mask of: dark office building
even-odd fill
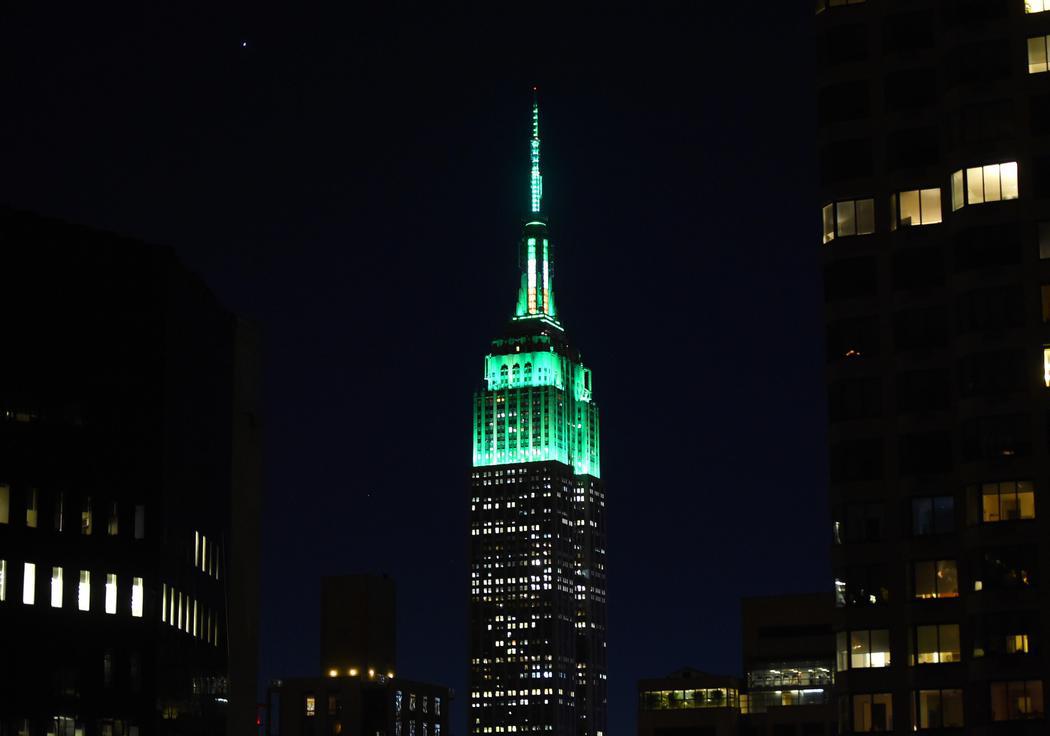
[[[351,575],[324,577],[321,582],[320,640],[321,672],[330,674],[383,673],[392,677],[396,669],[396,592],[393,580],[384,575]]]
[[[743,669],[746,680],[746,693],[740,696],[742,714],[741,736],[831,736],[836,733],[835,714],[830,692],[834,679],[834,636],[832,627],[833,597],[828,593],[803,594],[744,598],[742,602],[742,637]]]
[[[553,247],[541,205],[542,183],[539,166],[538,108],[534,101],[531,148],[531,206],[519,247],[521,276],[517,308],[503,336],[493,341],[484,364],[484,388],[474,395],[473,466],[471,489],[470,734],[511,733],[553,736],[600,736],[606,732],[607,697],[605,547],[605,502],[599,467],[598,409],[592,398],[592,377],[566,335],[555,304]]]
[[[396,675],[396,593],[394,583],[388,576],[357,574],[322,578],[321,586],[321,671],[317,676],[280,679],[273,682],[267,692],[266,724],[267,736],[449,736],[449,713],[453,692],[445,686],[409,681]]]
[[[271,688],[268,700],[268,736],[358,736],[449,736],[450,689],[440,686],[377,675],[371,679],[364,675],[351,676],[341,672],[335,676],[283,679]]]
[[[1047,40],[1050,35],[1050,5],[1041,0],[829,0],[818,4],[816,15],[819,193],[813,216],[822,220],[836,610],[836,698],[842,732],[958,730],[973,734],[1045,734],[1044,697],[1050,652],[1041,640],[1050,627],[1046,574],[1050,572],[1050,112]]]
[[[0,735],[127,736],[154,734],[249,734],[255,731],[257,672],[258,522],[260,491],[260,435],[255,332],[222,309],[201,281],[178,263],[171,251],[112,235],[0,209],[0,278],[3,282],[0,329],[8,346],[0,375]]]

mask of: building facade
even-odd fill
[[[256,721],[260,440],[255,332],[222,309],[200,280],[180,265],[170,251],[103,233],[4,210],[0,214],[0,264],[9,306],[0,318],[4,333],[20,357],[0,362],[0,670],[0,735],[129,736],[140,734],[254,733]]]
[[[957,730],[972,734],[1045,734],[1044,690],[1050,670],[1043,634],[1050,626],[1045,574],[1050,563],[1050,86],[1047,48],[1050,8],[1043,0],[829,0],[816,6],[819,194],[826,322],[836,646],[836,691],[839,727],[843,733]]]
[[[555,306],[553,247],[542,205],[538,104],[533,100],[530,185],[531,205],[519,248],[520,283],[516,310],[503,336],[493,340],[484,364],[484,386],[474,397],[473,468],[471,480],[470,718],[470,734],[505,733],[590,736],[605,734],[607,702],[605,546],[605,498],[600,476],[598,409],[592,398],[592,377],[568,339]]]
[[[835,640],[831,622],[833,609],[831,594],[814,593],[746,598],[742,601],[742,646],[744,679],[685,668],[661,678],[641,680],[638,684],[638,736],[832,736],[837,730],[830,691],[834,681]]]

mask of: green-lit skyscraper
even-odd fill
[[[483,388],[475,394],[471,507],[471,689],[469,719],[471,734],[511,733],[562,736],[600,736],[606,733],[607,683],[606,649],[605,502],[600,476],[598,408],[592,399],[592,375],[571,345],[559,319],[554,296],[553,247],[542,205],[538,103],[533,99],[529,215],[525,220],[519,251],[521,277],[516,310],[502,337],[493,340],[484,364]]]

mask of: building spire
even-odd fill
[[[530,191],[531,195],[530,212],[527,218],[519,252],[519,265],[522,271],[515,319],[544,318],[558,327],[553,292],[553,255],[548,233],[546,218],[542,213],[542,176],[540,172],[540,148],[539,123],[538,87],[533,84],[532,120],[530,146]]]
[[[542,176],[540,172],[540,148],[539,123],[538,87],[533,84],[532,127],[532,134],[530,144],[530,154],[531,168],[530,175],[531,213],[536,214],[541,213],[542,186]]]

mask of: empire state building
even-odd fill
[[[485,359],[482,388],[474,395],[470,522],[471,546],[471,685],[469,717],[470,734],[543,734],[547,736],[601,736],[607,732],[607,712],[605,495],[600,477],[599,412],[593,398],[593,376],[571,344],[556,308],[554,250],[542,204],[540,161],[539,111],[534,89],[530,149],[530,207],[517,251],[521,276],[516,308],[503,334],[494,340]]]

